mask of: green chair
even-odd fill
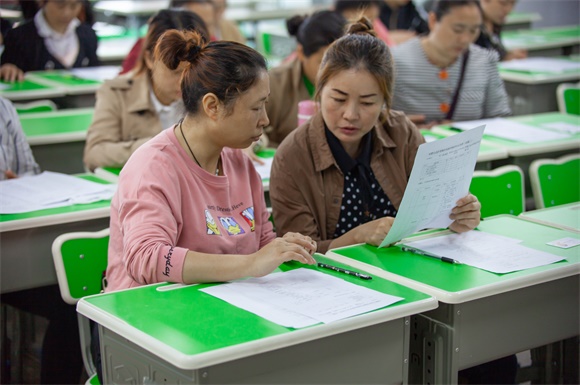
[[[557,98],[559,111],[563,113],[571,114],[580,115],[580,83],[573,84],[571,83],[561,83],[557,88]]]
[[[557,159],[537,159],[530,164],[529,175],[535,204],[537,209],[542,208],[580,201],[580,154],[574,154],[561,157]]]
[[[75,232],[62,234],[53,241],[52,248],[53,258],[62,299],[69,304],[75,304],[84,296],[100,293],[102,289],[103,274],[106,270],[109,238],[109,228],[96,232]],[[82,356],[85,368],[89,376],[86,384],[99,384],[95,367],[92,360],[90,345],[91,336],[89,320],[85,317],[79,315],[78,317]]]
[[[58,108],[54,102],[50,100],[40,100],[26,103],[13,103],[14,106],[18,114],[34,113],[41,112],[49,112],[56,111]]]
[[[503,214],[518,215],[524,211],[525,205],[524,183],[523,172],[518,166],[512,165],[506,165],[490,171],[475,171],[472,180],[470,187],[470,192],[477,197],[482,206],[481,211],[482,218]]]

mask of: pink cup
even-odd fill
[[[298,127],[304,123],[318,111],[318,105],[315,101],[311,100],[303,100],[298,103]]]

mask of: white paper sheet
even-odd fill
[[[527,143],[532,143],[556,140],[567,139],[570,135],[543,129],[528,125],[511,121],[503,118],[494,118],[481,120],[458,122],[454,122],[452,127],[463,130],[468,130],[481,125],[486,125],[485,134],[503,138],[510,140]]]
[[[569,71],[580,71],[580,62],[556,58],[536,57],[532,57],[530,58],[520,59],[507,61],[500,64],[501,69],[535,72],[548,72],[553,73]]]
[[[481,126],[468,131],[432,142],[423,144],[419,147],[409,181],[398,212],[392,227],[379,247],[384,247],[396,242],[409,235],[425,228],[448,227],[452,222],[449,216],[458,199],[467,195],[476,163],[484,126]]]
[[[254,166],[256,170],[259,174],[262,180],[271,178],[270,177],[270,175],[273,161],[274,157],[269,157],[271,158],[260,158],[264,163],[265,164],[261,165],[256,162],[254,162]]]
[[[101,184],[68,175],[46,171],[38,175],[29,176],[8,180],[0,181],[0,213],[5,214],[21,213],[56,207],[95,202],[105,199],[111,199],[116,190],[116,184]]]
[[[79,78],[89,80],[102,81],[114,78],[119,74],[120,67],[116,66],[100,66],[98,67],[75,68],[71,70],[71,73]]]
[[[498,236],[480,231],[470,231],[465,233],[448,235],[411,242],[406,242],[406,245],[440,256],[451,258],[465,264],[496,273],[503,274],[550,264],[565,259],[559,256],[523,246],[518,242],[502,236]]]
[[[281,273],[274,273],[262,278],[254,278],[206,288],[201,290],[222,300],[286,327],[299,328],[321,323],[328,323],[388,306],[403,299],[399,297],[384,294],[317,271],[306,269],[298,269]]]
[[[555,122],[551,123],[547,123],[542,125],[542,126],[547,128],[565,133],[572,134],[574,135],[580,133],[580,124],[573,124],[562,122]],[[580,116],[578,119],[579,123],[580,121]]]

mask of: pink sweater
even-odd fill
[[[121,172],[118,189],[111,205],[110,238],[107,273],[107,291],[111,291],[159,282],[182,282],[182,273],[186,252],[190,250],[214,254],[249,254],[255,252],[273,240],[275,236],[265,204],[261,179],[255,170],[250,159],[239,150],[225,148],[221,155],[224,176],[214,176],[199,167],[180,146],[172,128],[162,132],[139,148],[131,157]]]

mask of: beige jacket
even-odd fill
[[[318,244],[318,252],[325,254],[333,238],[340,215],[344,182],[344,177],[333,156],[325,135],[321,112],[290,134],[276,151],[270,178],[270,196],[277,233],[282,235],[288,232],[297,232],[312,237]],[[395,207],[399,208],[413,165],[418,146],[424,142],[424,138],[412,122],[402,112],[392,111],[384,125],[377,124],[373,130],[373,144],[371,158],[371,168],[378,182]]]
[[[297,57],[290,61],[270,70],[270,95],[268,103],[266,107],[270,125],[265,131],[270,141],[269,147],[277,147],[287,135],[295,129],[298,125],[298,103],[303,100],[307,100],[311,99],[307,89],[304,84],[301,64]]]
[[[96,103],[93,121],[88,130],[84,154],[84,163],[91,171],[97,167],[108,166],[120,167],[124,165],[130,156],[137,148],[157,134],[162,131],[161,123],[150,96],[151,85],[146,72],[135,76],[130,73],[105,82],[96,93]]]
[[[219,38],[222,40],[232,41],[244,44],[246,43],[246,39],[241,33],[236,23],[230,20],[225,19],[221,18],[218,23],[219,27]]]

